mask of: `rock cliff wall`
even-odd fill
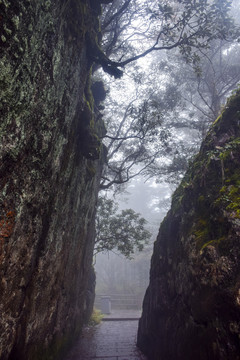
[[[140,321],[138,336],[138,345],[147,354],[151,360],[184,360],[188,359],[203,360],[235,360],[240,359],[240,176],[240,90],[229,101],[221,116],[215,122],[202,145],[200,152],[194,160],[181,184],[173,196],[171,209],[161,225],[159,233],[155,246],[151,264],[150,283],[145,296],[143,308],[143,315]]]
[[[104,130],[101,120],[93,117],[93,100],[90,89],[90,74],[91,62],[87,54],[86,36],[97,39],[99,28],[98,18],[99,4],[95,6],[92,0],[24,0],[18,1],[0,0],[0,112],[1,116],[0,131],[0,208],[1,212],[0,221],[0,360],[11,359],[17,360],[57,359],[60,353],[79,332],[84,321],[89,315],[90,293],[94,280],[91,268],[94,233],[93,224],[100,169],[101,147],[99,137]]]

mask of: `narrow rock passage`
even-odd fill
[[[120,321],[116,320],[114,321],[105,321],[94,327],[85,328],[80,338],[65,360],[85,360],[89,359],[108,360],[148,360],[136,347],[136,340],[138,324],[138,320],[128,320]]]

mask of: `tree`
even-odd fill
[[[199,54],[199,62],[195,67],[191,64],[187,64],[177,51],[171,53],[167,53],[165,59],[154,57],[152,67],[156,75],[161,72],[165,77],[168,84],[165,90],[165,96],[162,92],[153,94],[151,100],[157,104],[160,110],[162,108],[169,109],[169,104],[173,104],[172,113],[167,110],[167,116],[162,117],[162,122],[167,124],[172,137],[179,138],[176,142],[175,151],[171,155],[171,161],[160,167],[154,161],[148,169],[148,173],[159,178],[166,177],[171,181],[178,180],[188,165],[188,161],[197,151],[203,138],[213,121],[219,116],[227,98],[236,87],[240,80],[240,67],[239,63],[240,49],[240,44],[236,42],[228,42],[221,40],[213,40],[209,45],[209,49],[203,54]],[[154,63],[157,64],[154,68]]]
[[[192,66],[184,61],[183,57],[179,57],[179,53],[168,54],[166,60],[161,63],[161,67],[169,77],[173,85],[179,89],[183,100],[181,106],[185,105],[188,109],[188,114],[194,112],[194,117],[199,120],[194,122],[188,117],[186,124],[198,127],[200,117],[204,118],[205,123],[207,121],[211,123],[218,117],[222,107],[225,103],[226,99],[237,86],[240,80],[240,67],[239,63],[240,49],[240,44],[236,41],[229,42],[222,40],[214,40],[209,44],[209,48],[203,53],[199,52],[199,61],[196,66]]]
[[[187,118],[179,114],[186,114],[186,106],[183,106],[183,93],[182,78],[180,85],[175,80],[178,76],[171,71],[172,79],[166,69],[160,68],[151,78],[152,84],[137,70],[138,65],[133,65],[133,61],[148,54],[161,54],[166,57],[164,49],[175,49],[175,57],[178,63],[182,64],[182,68],[186,68],[186,57],[191,66],[196,68],[203,57],[208,58],[210,49],[215,38],[228,38],[230,32],[232,38],[236,37],[236,32],[232,21],[228,16],[230,1],[214,1],[210,3],[201,1],[164,2],[153,1],[147,2],[135,0],[115,0],[103,7],[102,24],[102,30],[103,34],[102,47],[107,57],[113,59],[108,63],[119,68],[129,63],[127,77],[135,80],[135,85],[128,84],[129,89],[137,84],[138,88],[127,104],[125,99],[122,103],[118,98],[115,102],[111,96],[106,103],[107,110],[104,114],[108,132],[104,139],[104,143],[108,149],[107,162],[102,175],[101,189],[108,189],[114,186],[118,190],[131,179],[141,173],[146,177],[151,177],[155,174],[166,176],[175,182],[179,180],[187,167],[189,158],[196,150],[201,138],[198,128],[202,127],[202,133],[206,127],[205,118],[200,125],[200,118],[191,116]],[[190,143],[186,147],[186,141],[181,139],[180,133],[184,132],[189,127]],[[200,80],[192,70],[192,78],[188,85]],[[168,84],[163,80],[164,76],[169,76]],[[154,47],[149,47],[150,41],[154,42]],[[153,79],[157,72],[159,80]],[[188,94],[185,86],[184,95]],[[142,49],[141,55],[136,54]],[[193,93],[188,86],[190,95]],[[176,53],[177,49],[183,54]],[[119,88],[124,85],[118,83]]]
[[[123,109],[122,113],[117,115],[122,117],[120,123],[109,123],[108,128],[108,134],[103,138],[108,152],[107,157],[107,163],[102,174],[101,189],[107,189],[115,185],[120,185],[125,183],[137,175],[144,172],[157,157],[161,156],[168,151],[166,144],[169,134],[167,129],[161,126],[160,120],[156,115],[153,108],[151,109],[148,102],[144,101],[138,105],[136,99],[131,102]]]
[[[96,234],[95,247],[94,251],[95,255],[101,252],[113,251],[115,249],[126,257],[130,259],[132,254],[137,250],[142,251],[145,245],[151,237],[151,233],[146,228],[147,221],[132,209],[122,210],[119,214],[116,203],[113,200],[102,197],[98,198],[98,207],[96,219]]]
[[[108,150],[107,163],[102,176],[101,189],[107,189],[113,186],[118,190],[131,179],[140,174],[146,177],[158,176],[166,178],[172,182],[179,182],[188,165],[188,161],[196,151],[211,122],[215,120],[229,92],[235,87],[239,80],[240,74],[238,62],[233,60],[239,57],[239,44],[233,41],[209,39],[208,47],[204,49],[200,46],[191,57],[193,62],[186,63],[186,53],[180,54],[177,48],[171,52],[156,52],[151,55],[153,75],[147,70],[149,80],[137,71],[136,66],[131,65],[128,69],[128,80],[133,77],[138,86],[135,94],[126,105],[126,99],[122,102],[117,98],[115,105],[112,96],[107,104],[108,110],[104,115],[107,124],[108,132],[104,142]],[[115,51],[119,54],[124,36],[120,26],[122,19],[115,17],[118,37],[114,31],[115,27],[111,27],[112,40],[104,45],[108,49],[113,49],[115,43]],[[127,18],[127,10],[126,6],[123,13],[120,6],[118,11],[107,17],[109,20],[114,14],[128,19],[133,33],[134,16],[136,17],[136,8]],[[110,10],[116,6],[116,2],[112,3]],[[110,20],[105,22],[105,24],[111,24]],[[121,82],[118,87],[124,88]],[[129,88],[135,85],[129,84]]]
[[[188,61],[195,63],[198,59],[194,51],[196,49],[206,49],[210,41],[217,38],[226,39],[233,35],[235,31],[232,20],[229,16],[230,6],[231,2],[227,0],[221,0],[205,1],[199,0],[193,1],[189,0],[175,1],[142,1],[138,0],[128,1],[115,0],[111,4],[107,4],[104,8],[102,19],[102,29],[103,35],[102,46],[105,51],[105,56],[101,55],[95,56],[95,62],[102,66],[105,71],[116,77],[120,77],[122,73],[120,69],[124,67],[128,64],[149,54],[156,51],[170,50],[178,47]],[[112,70],[117,69],[116,73]]]

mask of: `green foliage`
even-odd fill
[[[200,143],[211,123],[216,119],[227,96],[239,81],[239,47],[236,41],[237,29],[229,15],[230,1],[194,1],[186,0],[177,2],[161,1],[153,1],[143,2],[139,0],[123,1],[114,0],[103,8],[102,23],[103,40],[101,44],[104,53],[115,62],[114,64],[122,68],[127,64],[128,76],[115,86],[111,85],[110,96],[106,98],[104,118],[108,131],[103,141],[108,149],[107,164],[104,168],[101,184],[103,190],[113,186],[118,193],[129,180],[140,174],[147,178],[157,177],[159,181],[165,180],[175,184],[179,182],[186,170],[190,159],[198,150]],[[145,64],[152,62],[142,69],[140,63],[130,63],[152,52]],[[133,85],[132,78],[135,82],[136,89],[131,94],[129,90]],[[121,100],[124,89],[126,85],[126,96]],[[113,94],[120,89],[118,97]],[[130,28],[132,32],[129,39]]]
[[[176,217],[184,215],[187,220],[183,225],[183,230],[184,236],[188,236],[194,240],[196,245],[196,249],[200,251],[210,245],[217,247],[221,254],[225,254],[228,250],[229,244],[232,238],[231,233],[233,227],[239,226],[240,212],[240,190],[239,153],[240,149],[239,126],[238,113],[239,115],[239,107],[240,93],[238,90],[235,95],[231,97],[221,115],[213,125],[202,145],[200,153],[196,156],[195,160],[188,170],[181,184],[175,192],[173,198],[172,212]]]
[[[229,15],[231,2],[226,0],[222,1],[183,0],[178,2],[169,3],[168,1],[156,1],[144,2],[136,0],[132,1],[126,1],[126,6],[122,7],[121,2],[114,0],[112,5],[107,6],[103,12],[102,26],[104,38],[103,47],[106,53],[110,54],[122,60],[114,63],[114,66],[124,67],[125,65],[146,55],[153,51],[166,50],[170,50],[178,47],[189,63],[197,64],[199,58],[195,51],[197,49],[206,49],[210,41],[217,38],[223,39],[227,39],[238,36],[238,30],[234,25],[232,19]],[[131,27],[136,20],[139,22],[138,30],[129,36],[127,29]],[[139,39],[142,39],[143,50],[139,55]]]
[[[96,230],[95,253],[112,251],[115,249],[126,257],[130,259],[132,254],[137,250],[142,251],[150,238],[151,234],[146,228],[147,221],[132,209],[122,210],[119,214],[117,211],[118,209],[116,204],[113,200],[101,197],[100,196],[98,203],[98,209],[96,219]]]
[[[103,317],[103,315],[100,310],[99,310],[94,307],[93,310],[91,317],[89,321],[89,325],[96,325],[100,324]]]

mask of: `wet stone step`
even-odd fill
[[[124,320],[123,322],[121,318],[121,321],[106,321],[94,327],[86,327],[83,332],[81,337],[69,353],[65,360],[87,360],[91,359],[106,360],[147,360],[147,359],[136,346],[136,339],[137,335],[138,321]]]

